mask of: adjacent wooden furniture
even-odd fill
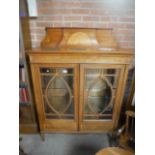
[[[135,141],[135,113],[132,111],[126,111],[126,121],[124,125],[119,129],[118,129],[117,133],[114,134],[116,138],[114,139],[118,138],[119,143],[118,147],[109,147],[101,150],[96,153],[96,155],[134,155],[135,153],[134,149]]]
[[[117,147],[111,147],[103,149],[96,153],[96,155],[133,155],[135,154],[131,152]]]
[[[45,37],[41,43],[41,48],[30,50],[27,52],[31,69],[35,99],[36,107],[39,120],[40,131],[41,133],[54,131],[69,132],[96,132],[111,131],[117,127],[126,81],[128,73],[128,69],[131,65],[133,61],[133,52],[129,49],[120,49],[112,35],[112,29],[90,29],[68,28],[47,28]]]
[[[129,150],[133,152],[135,148],[135,112],[133,111],[126,111],[126,120],[125,125],[124,125],[118,130],[119,140],[119,146],[125,149]]]
[[[25,47],[26,49],[24,42],[22,25],[22,21],[20,18],[20,26],[19,24],[20,31],[19,42],[20,40],[19,57],[19,72],[20,76],[19,85],[19,132],[22,133],[34,133],[38,132],[38,129],[36,121],[34,104],[33,103],[33,97],[31,91],[30,79],[29,79],[27,63],[25,55]]]

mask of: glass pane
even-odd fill
[[[64,114],[58,113],[60,114],[55,113],[48,105],[45,99],[44,100],[45,114],[47,119],[61,119],[59,118],[64,119],[74,119],[74,112],[73,99],[71,105],[69,107],[66,111],[67,112],[62,113]]]
[[[40,67],[40,72],[43,73],[55,74],[56,72],[60,74],[73,74],[73,69],[71,68],[54,68],[46,67],[42,67],[41,69]]]
[[[43,98],[45,110],[45,114],[47,119],[61,119],[59,118],[66,119],[73,119],[74,113],[73,98],[74,100],[73,89],[73,76],[69,74],[71,74],[73,73],[73,69],[55,68],[42,68],[39,70],[43,73],[47,73],[47,69],[50,70],[48,75],[41,75],[41,79]]]
[[[111,120],[112,119],[112,115],[113,109],[114,99],[111,107],[110,105],[106,110],[106,112],[105,110],[103,114],[102,112],[100,113],[96,113],[89,111],[90,112],[86,111],[85,110],[84,119],[91,120],[97,120],[95,119],[101,120],[99,119],[104,120]],[[85,108],[88,108],[88,105],[85,105]]]
[[[116,91],[118,84],[118,77],[120,73],[120,70],[118,69],[112,69],[100,68],[98,69],[86,69],[85,72],[85,89],[84,94],[85,92],[84,105],[84,119],[112,119],[112,114],[114,101],[115,99]]]
[[[40,68],[40,72],[43,73],[56,73],[56,69],[51,68],[47,68],[43,67],[45,68]]]

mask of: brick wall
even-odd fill
[[[44,37],[45,33],[45,27],[79,27],[102,28],[113,28],[114,32],[114,34],[119,44],[122,48],[134,48],[134,5],[135,1],[133,0],[37,0],[38,12],[38,17],[35,19],[30,19],[30,28],[31,34],[32,46],[35,47],[39,46],[40,41]]]

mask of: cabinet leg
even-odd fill
[[[40,133],[41,139],[43,141],[45,141],[45,136],[43,132]]]

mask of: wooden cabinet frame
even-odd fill
[[[125,52],[103,52],[105,53],[99,52],[89,52],[85,53],[81,52],[76,53],[66,52],[45,52],[37,50],[37,52],[29,51],[28,53],[32,76],[36,104],[37,112],[39,120],[40,131],[41,133],[53,131],[58,132],[56,131],[65,132],[97,132],[110,131],[117,127],[122,101],[124,90],[128,73],[128,69],[132,63],[133,59],[133,53],[127,51]],[[100,67],[113,68],[120,68],[119,85],[117,89],[117,94],[116,103],[114,107],[114,112],[112,117],[112,121],[105,122],[100,120],[101,121],[83,121],[83,82],[84,68],[88,67],[92,67],[93,68],[97,67],[102,68]],[[73,67],[75,72],[74,80],[75,86],[74,84],[75,107],[75,116],[76,116],[74,121],[64,120],[46,120],[44,113],[44,108],[43,104],[39,69],[41,67]]]
[[[45,131],[77,131],[78,125],[78,96],[79,76],[78,69],[79,71],[79,66],[76,64],[35,64],[31,66],[31,69],[33,73],[32,77],[34,85],[35,96],[36,100],[36,105],[38,113],[40,128],[41,133],[43,133]],[[51,119],[46,119],[45,115],[45,111],[44,102],[42,97],[41,82],[40,74],[39,69],[42,67],[58,67],[56,68],[65,67],[69,67],[73,68],[74,72],[74,113],[75,119],[73,120],[68,120],[64,119],[58,120],[54,119],[50,120]]]
[[[108,64],[81,64],[80,67],[80,109],[79,118],[80,130],[83,131],[111,131],[117,127],[117,125],[119,117],[121,107],[121,103],[123,98],[123,95],[125,87],[125,80],[127,77],[128,70],[128,66],[124,65]],[[118,86],[116,94],[116,98],[115,100],[113,112],[112,116],[112,120],[110,121],[111,120],[106,121],[102,120],[84,120],[83,116],[84,102],[84,87],[82,87],[84,84],[84,70],[88,68],[94,69],[99,68],[107,68],[105,69],[116,68],[116,69],[119,68],[120,70],[119,80],[118,83],[119,83]]]

